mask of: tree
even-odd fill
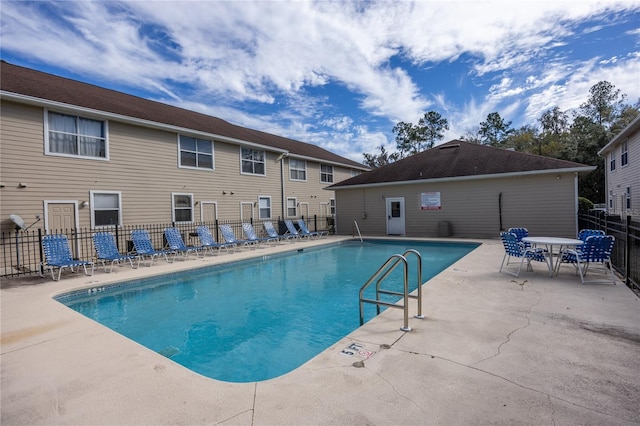
[[[624,106],[623,104],[626,97],[619,89],[615,89],[614,85],[606,81],[600,81],[590,88],[590,95],[587,101],[579,107],[581,114],[591,119],[607,130],[610,130],[614,122],[618,120]]]
[[[497,112],[493,112],[488,115],[486,121],[480,123],[479,134],[483,144],[499,147],[504,141],[514,131],[510,127],[512,122],[505,122]]]
[[[460,137],[461,140],[471,143],[480,144],[482,144],[482,139],[480,134],[480,130],[479,126],[474,126],[473,128],[467,129],[466,134]]]
[[[400,122],[393,127],[393,131],[396,135],[396,144],[401,158],[432,148],[436,141],[444,138],[444,131],[449,130],[449,125],[447,119],[442,117],[440,114],[434,111],[429,111],[420,119],[417,125],[410,123]]]
[[[363,164],[367,165],[373,169],[389,164],[398,160],[400,156],[399,153],[395,152],[391,153],[387,152],[383,145],[382,145],[377,148],[380,150],[380,154],[376,155],[375,154],[363,153],[364,158]]]
[[[569,118],[567,114],[563,112],[557,106],[544,112],[538,120],[542,128],[541,133],[538,139],[538,150],[537,154],[543,155],[543,145],[546,155],[566,159],[567,151],[565,146],[567,142],[567,138],[569,133]]]
[[[537,130],[534,126],[526,125],[518,129],[513,130],[511,134],[504,140],[501,146],[504,148],[514,148],[516,151],[529,153],[538,154],[539,148],[538,149],[540,137]]]

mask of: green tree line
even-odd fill
[[[598,167],[595,171],[579,179],[579,196],[586,198],[595,203],[604,203],[606,198],[604,185],[605,171],[604,159],[597,155],[598,151],[637,117],[640,113],[640,99],[634,104],[625,103],[627,96],[609,82],[601,81],[590,88],[588,100],[572,113],[562,111],[556,106],[541,114],[534,125],[525,125],[519,128],[512,128],[512,121],[507,121],[497,112],[492,112],[478,126],[468,130],[460,139],[469,142],[504,148],[511,148],[521,152],[561,159]],[[372,168],[377,168],[433,147],[437,141],[443,139],[445,131],[449,129],[449,121],[436,112],[428,111],[416,124],[400,122],[393,127],[397,151],[389,152],[382,146],[378,147],[378,153],[364,153],[364,163]]]

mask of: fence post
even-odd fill
[[[43,277],[44,275],[44,257],[42,245],[42,228],[38,228],[38,242],[40,258],[39,266],[40,272],[40,276]]]
[[[631,224],[631,216],[627,214],[626,218],[625,229],[625,252],[624,256],[625,266],[624,281],[627,286],[631,288],[630,284],[631,264],[630,266],[631,260],[631,243],[632,245],[631,238],[630,230]]]

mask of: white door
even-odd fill
[[[387,227],[387,235],[405,235],[405,223],[404,202],[404,198],[400,197],[398,198],[387,198],[386,201]]]
[[[214,223],[217,218],[217,202],[205,202],[204,200],[201,204],[201,221],[205,223]]]
[[[299,211],[299,215],[303,217],[307,220],[308,220],[309,216],[309,203],[305,202],[301,202],[300,204]]]

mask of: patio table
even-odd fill
[[[543,237],[526,237],[522,238],[522,241],[535,245],[544,245],[547,251],[548,255],[545,255],[549,269],[549,276],[553,278],[555,267],[560,259],[560,255],[564,248],[581,246],[585,242],[579,239],[555,237]],[[556,264],[555,266],[553,260],[554,255],[557,255]],[[558,246],[558,253],[554,252],[554,246]]]

